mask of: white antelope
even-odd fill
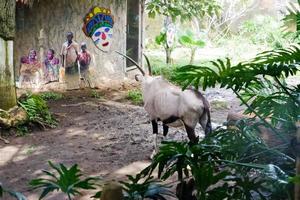
[[[198,122],[201,125],[206,135],[212,131],[210,116],[209,103],[199,91],[191,88],[182,91],[182,89],[172,84],[160,76],[151,76],[151,67],[148,59],[145,55],[149,70],[149,76],[144,71],[136,62],[126,55],[116,52],[128,59],[135,64],[142,74],[142,75],[135,75],[137,81],[141,82],[143,100],[145,109],[149,115],[152,123],[153,134],[155,134],[154,149],[155,154],[157,150],[157,142],[158,126],[157,121],[162,121],[163,127],[163,135],[166,136],[168,132],[169,126],[175,127],[184,126],[186,130],[189,139],[191,143],[198,143],[198,138],[195,134],[195,128]]]

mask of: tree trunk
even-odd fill
[[[166,50],[166,62],[167,64],[171,64],[172,63],[171,56],[171,49],[167,47]]]
[[[0,95],[0,109],[7,110],[15,106],[16,104],[16,95],[14,75],[13,54],[13,43],[12,39],[14,38],[15,32],[15,0],[1,0],[0,3]]]
[[[194,63],[196,51],[197,49],[196,48],[192,48],[191,51],[191,56],[189,64],[192,65]]]
[[[0,109],[7,110],[15,106],[16,104],[16,94],[14,78],[13,57],[13,41],[7,41],[3,39],[0,36],[0,95]]]

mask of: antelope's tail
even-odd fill
[[[211,133],[212,132],[212,128],[211,121],[210,111],[209,107],[205,108],[204,107],[207,117],[207,122],[205,128],[205,135],[207,135]]]

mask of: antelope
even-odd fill
[[[170,83],[161,76],[152,76],[151,66],[148,58],[145,56],[148,66],[149,74],[146,74],[144,70],[131,58],[119,52],[118,53],[132,62],[138,69],[142,75],[135,75],[135,80],[141,82],[141,86],[144,108],[150,117],[152,125],[153,133],[155,135],[154,142],[154,150],[151,156],[151,159],[157,151],[157,147],[158,121],[161,121],[163,125],[163,132],[164,138],[167,134],[170,126],[173,127],[177,127],[184,126],[191,143],[197,143],[199,139],[195,134],[195,127],[199,122],[206,135],[212,131],[209,104],[205,97],[197,90],[191,88],[184,90]]]

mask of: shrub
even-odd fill
[[[48,107],[46,102],[41,96],[34,94],[28,94],[23,97],[19,99],[18,104],[25,110],[28,115],[29,119],[30,122],[41,125],[43,128],[48,127],[52,128],[56,127],[57,123],[57,122],[51,114]]]
[[[103,95],[99,92],[95,90],[92,90],[90,96],[93,98],[99,99],[102,98]]]
[[[58,100],[63,98],[63,95],[59,93],[51,92],[43,92],[45,93],[41,93],[40,95],[42,98],[43,99],[46,101],[53,100]]]
[[[142,105],[143,101],[142,94],[140,90],[130,90],[129,92],[128,90],[127,97],[125,97],[133,103],[133,104],[138,105]]]
[[[62,164],[56,165],[49,161],[48,163],[52,169],[56,171],[56,173],[48,172],[50,171],[43,170],[43,172],[48,178],[43,178],[33,179],[30,183],[33,189],[37,189],[42,188],[43,190],[42,194],[41,194],[39,199],[43,199],[45,197],[51,192],[56,190],[65,193],[69,200],[72,200],[72,196],[81,195],[80,189],[89,190],[96,189],[96,182],[100,178],[93,177],[89,177],[82,180],[81,178],[82,174],[77,164],[73,165],[72,167],[68,168]]]

